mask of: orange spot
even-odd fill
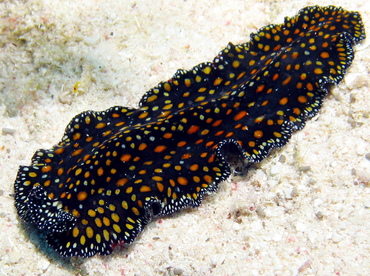
[[[165,90],[169,92],[170,90],[171,92],[171,87],[169,83],[166,82],[163,86]]]
[[[198,164],[194,164],[190,166],[190,170],[193,171],[195,171],[199,169],[199,165]]]
[[[84,150],[82,148],[80,149],[78,149],[74,151],[71,155],[74,156],[78,156],[76,155],[82,154],[80,153]]]
[[[81,134],[80,133],[76,133],[72,136],[74,137],[72,138],[74,141],[80,139],[81,138]]]
[[[259,116],[261,117],[257,117],[255,120],[255,123],[259,123],[263,121],[265,118],[265,116]]]
[[[330,56],[328,52],[321,52],[320,57],[323,58],[329,58]]]
[[[234,136],[235,133],[233,132],[229,132],[224,136],[227,138]]]
[[[207,183],[211,183],[212,181],[212,177],[210,175],[206,175],[203,177],[204,179]]]
[[[307,102],[307,98],[304,96],[299,96],[298,99],[299,102],[302,103],[306,103]]]
[[[289,98],[285,97],[281,99],[280,98],[279,104],[282,105],[286,105],[288,103],[288,99]]]
[[[57,171],[58,176],[60,176],[64,173],[64,169],[63,168],[59,168]]]
[[[187,159],[188,159],[193,155],[189,153],[185,153],[187,154],[183,154],[181,158],[182,160]]]
[[[143,119],[147,117],[149,113],[146,111],[142,113],[138,116],[138,118]]]
[[[219,136],[223,134],[225,131],[223,130],[221,130],[219,131],[214,134],[215,136]]]
[[[187,133],[190,134],[196,133],[199,129],[199,126],[195,125],[193,125],[188,129]]]
[[[172,179],[169,180],[171,186],[174,187],[176,186],[176,184],[174,180]]]
[[[257,138],[262,138],[263,136],[263,131],[259,130],[256,130],[254,133],[254,137]]]
[[[215,157],[217,156],[213,155],[210,157],[209,156],[208,163],[213,163],[215,161]]]
[[[258,86],[256,90],[256,93],[262,92],[264,90],[265,86],[266,85],[262,84]]]
[[[72,214],[73,216],[78,217],[80,216],[80,213],[75,209],[73,209]]]
[[[120,159],[122,162],[126,162],[130,160],[132,157],[130,154],[123,154]]]
[[[50,166],[43,166],[41,170],[43,173],[46,173],[51,171],[52,167]]]
[[[249,141],[248,144],[249,147],[255,147],[256,143],[253,141]]]
[[[273,81],[276,81],[278,79],[279,75],[278,73],[275,73],[272,78]]]
[[[157,181],[156,185],[159,191],[162,192],[163,192],[164,188],[164,185],[162,183],[158,182]]]
[[[140,192],[150,192],[152,189],[148,186],[144,185],[140,187]]]
[[[166,139],[168,139],[172,138],[173,134],[171,133],[166,133],[162,136]]]
[[[105,124],[107,123],[102,122],[98,123],[95,127],[96,129],[100,129],[105,127],[107,125]]]
[[[66,150],[63,148],[59,148],[54,151],[56,154],[61,154]]]
[[[147,102],[151,102],[157,99],[159,97],[156,95],[151,95],[151,96],[147,98]]]
[[[238,80],[243,77],[246,73],[247,72],[243,72],[241,73],[237,76],[237,80]]]
[[[204,139],[200,139],[196,141],[195,144],[200,144],[204,142]]]
[[[100,168],[98,168],[97,172],[98,176],[102,176],[104,174],[104,170],[101,166]]]
[[[216,86],[222,83],[223,79],[222,78],[218,78],[214,80],[213,85]]]
[[[214,141],[210,141],[206,143],[206,146],[209,147],[213,145],[214,143]]]
[[[309,91],[313,91],[314,89],[312,83],[308,83],[307,82],[306,87]]]
[[[145,150],[147,148],[147,144],[145,143],[141,143],[138,148],[140,151]]]
[[[219,126],[222,122],[222,120],[218,120],[216,121],[211,125],[214,127],[215,127]]]
[[[234,121],[237,121],[243,118],[249,114],[245,111],[242,111],[240,112],[233,117]]]
[[[294,59],[296,59],[299,55],[299,53],[297,52],[292,52],[294,53],[290,56]]]
[[[184,83],[186,87],[190,87],[191,85],[191,79],[188,79],[188,78],[184,80]]]
[[[315,68],[314,71],[315,74],[320,75],[318,74],[323,74],[323,70],[320,68]]]
[[[187,185],[188,184],[188,180],[184,177],[178,177],[177,180],[180,185]]]
[[[185,141],[180,141],[177,145],[177,147],[182,147],[186,145],[188,143]]]
[[[282,85],[286,85],[289,84],[292,79],[292,76],[290,76],[286,78],[282,83]]]
[[[77,195],[77,199],[80,201],[82,201],[86,199],[88,195],[87,192],[83,191],[79,192]]]
[[[163,178],[159,176],[154,176],[153,175],[152,180],[157,181],[163,181]]]
[[[159,153],[160,153],[166,150],[167,148],[167,147],[163,145],[160,145],[154,148],[154,152]]]
[[[305,80],[307,78],[307,74],[306,73],[302,73],[300,76],[301,81],[302,80]]]

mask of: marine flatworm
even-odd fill
[[[224,156],[225,145],[235,147],[241,156],[251,163],[261,161],[274,148],[279,148],[286,144],[292,133],[304,127],[306,120],[316,115],[329,88],[341,80],[354,57],[352,46],[365,38],[364,28],[359,14],[331,6],[325,7],[305,7],[295,17],[287,18],[282,25],[269,25],[252,34],[250,42],[238,45],[229,44],[213,61],[200,64],[189,70],[178,70],[171,79],[156,86],[144,95],[137,109],[116,106],[102,112],[86,111],[76,116],[69,124],[61,141],[50,150],[37,150],[30,166],[21,166],[15,182],[15,204],[19,215],[23,220],[34,224],[46,233],[48,244],[63,256],[89,257],[97,254],[106,255],[111,253],[116,244],[131,243],[154,216],[169,214],[186,207],[196,207],[201,203],[203,196],[217,190],[219,183],[230,175],[230,167]]]

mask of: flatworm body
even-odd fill
[[[314,6],[302,9],[297,16],[285,19],[282,25],[269,25],[252,34],[250,42],[238,45],[229,44],[212,62],[202,63],[188,71],[180,70],[169,80],[161,83],[144,95],[137,109],[117,106],[101,112],[87,111],[75,116],[67,127],[61,142],[49,150],[38,150],[33,157],[31,166],[20,166],[15,183],[15,204],[20,217],[45,231],[49,245],[63,256],[76,256],[89,257],[97,254],[106,255],[111,253],[116,244],[132,242],[154,216],[169,214],[186,207],[195,207],[201,203],[203,196],[217,190],[219,183],[230,175],[230,169],[224,155],[225,145],[235,147],[248,162],[260,162],[273,149],[285,145],[293,132],[303,128],[306,120],[316,115],[330,86],[339,82],[343,77],[354,56],[352,46],[365,38],[363,25],[359,14],[331,6],[321,7]]]

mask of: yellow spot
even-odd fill
[[[75,228],[73,228],[72,234],[74,238],[77,238],[79,234],[79,230],[76,226]]]
[[[95,218],[95,223],[97,226],[98,227],[102,227],[102,222],[100,218]]]
[[[121,233],[121,229],[119,225],[115,224],[113,224],[113,228],[116,233]]]
[[[103,217],[103,224],[106,226],[110,226],[110,221],[107,217]]]
[[[120,218],[116,213],[112,213],[111,216],[112,220],[115,222],[119,222]]]
[[[81,235],[80,239],[80,243],[81,245],[85,245],[86,241],[86,239],[84,235]]]
[[[86,230],[86,234],[88,238],[92,238],[94,234],[94,232],[92,228],[91,227],[87,227]]]
[[[151,102],[155,101],[158,97],[157,95],[153,95],[149,97],[148,96],[147,102]]]
[[[96,211],[91,209],[88,210],[88,215],[91,217],[95,217],[96,215]]]
[[[104,239],[107,241],[109,241],[110,237],[109,236],[109,232],[105,229],[104,228],[103,233]]]
[[[139,210],[135,207],[132,207],[131,209],[134,214],[138,216],[140,215],[140,214]]]
[[[132,225],[127,223],[126,225],[125,225],[127,229],[131,230],[135,227]]]
[[[208,66],[204,68],[203,71],[204,73],[208,75],[209,74],[210,74],[212,70],[211,67]]]
[[[33,178],[33,177],[37,177],[37,174],[35,172],[31,172],[30,171],[29,176]]]

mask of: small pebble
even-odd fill
[[[2,130],[2,134],[5,135],[10,134],[8,135],[13,135],[15,133],[15,129],[6,127],[3,127]]]
[[[309,166],[302,166],[297,169],[302,172],[306,172],[311,170],[311,167]]]
[[[368,154],[365,154],[365,160],[366,158],[369,162],[370,160],[370,153],[366,153]]]

